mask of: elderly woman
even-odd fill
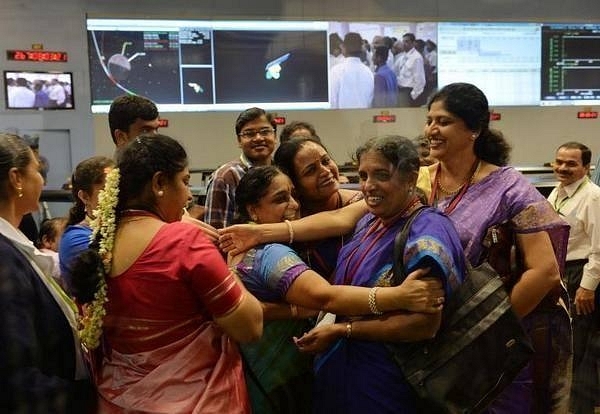
[[[280,145],[274,156],[274,162],[292,181],[301,209],[300,213],[302,217],[324,211],[329,211],[338,209],[362,199],[362,192],[346,189],[341,189],[339,184],[340,176],[338,167],[323,144],[313,138],[297,137]],[[335,237],[296,246],[311,268],[326,278],[330,278],[335,267],[338,251],[352,235],[348,235]]]
[[[67,291],[71,293],[71,285],[70,268],[73,261],[82,251],[88,248],[92,231],[90,227],[90,221],[94,219],[93,212],[97,207],[99,191],[104,187],[106,174],[116,165],[112,159],[102,156],[94,156],[80,162],[76,167],[71,178],[71,190],[74,202],[70,209],[66,228],[60,240],[59,251],[59,261],[63,285]]]
[[[86,303],[82,337],[88,348],[96,348],[100,355],[96,380],[102,412],[250,413],[240,356],[235,341],[257,340],[262,331],[262,311],[259,302],[245,290],[230,271],[216,248],[197,226],[180,221],[185,206],[192,196],[189,187],[190,175],[185,151],[177,141],[164,135],[142,135],[129,143],[119,155],[118,167],[108,173],[104,190],[100,193],[96,219],[91,224],[95,236],[90,249],[82,253],[71,269],[75,296],[82,303]]]
[[[509,146],[500,133],[489,129],[489,107],[484,93],[472,84],[456,83],[444,87],[432,97],[429,104],[425,132],[430,141],[431,156],[440,161],[429,167],[426,192],[430,191],[430,202],[450,217],[457,229],[468,260],[475,266],[486,257],[485,240],[490,228],[507,222],[516,239],[517,257],[521,257],[519,273],[508,278],[506,283],[514,310],[521,317],[533,341],[536,352],[533,362],[490,408],[492,413],[567,413],[571,335],[568,315],[558,299],[561,293],[560,279],[565,257],[568,238],[568,225],[560,219],[546,199],[515,168],[507,167]],[[504,262],[510,262],[510,257],[505,257]]]
[[[379,412],[416,412],[414,395],[399,369],[392,360],[384,341],[407,342],[434,336],[440,324],[440,314],[428,314],[420,312],[402,312],[371,320],[338,318],[334,324],[317,327],[298,341],[299,348],[308,352],[324,352],[316,362],[315,412],[346,412],[350,413]],[[379,286],[390,286],[394,240],[410,213],[421,205],[414,191],[420,161],[417,152],[409,140],[397,137],[386,137],[372,140],[357,150],[362,190],[369,213],[364,215],[364,202],[357,203],[339,211],[322,213],[320,219],[314,220],[318,215],[308,217],[293,223],[294,234],[304,239],[311,238],[317,233],[330,235],[339,230],[348,231],[348,226],[361,217],[353,237],[340,251],[334,279],[335,283],[367,287],[374,293]],[[428,269],[443,285],[446,297],[463,280],[465,263],[459,238],[450,221],[436,210],[428,208],[413,222],[404,254],[407,273],[419,269]],[[269,224],[262,227],[258,237],[264,240],[279,240],[285,237],[285,225]],[[238,230],[250,230],[246,227],[234,226],[233,232],[223,228],[223,245],[229,244],[230,236]]]
[[[305,355],[300,354],[290,339],[295,336],[300,336],[309,329],[303,308],[316,309],[347,315],[371,314],[373,308],[369,306],[370,294],[382,310],[402,309],[423,312],[440,313],[439,299],[444,294],[437,281],[415,280],[415,275],[410,276],[401,286],[379,289],[376,298],[370,289],[356,287],[332,286],[322,277],[307,266],[290,247],[280,244],[266,244],[250,250],[246,253],[232,258],[236,271],[250,292],[263,302],[289,303],[282,313],[280,308],[267,307],[265,311],[265,331],[261,341],[255,344],[242,345],[242,351],[245,356],[248,382],[254,413],[302,413],[311,412],[312,373],[310,359]],[[238,221],[258,224],[288,222],[296,218],[299,206],[292,195],[293,187],[289,178],[274,166],[252,168],[241,180],[236,190]]]
[[[76,308],[52,278],[53,259],[35,248],[32,242],[17,229],[24,214],[37,210],[43,183],[37,159],[26,143],[17,136],[2,134],[0,138],[0,254],[2,261],[0,269],[0,405],[4,412],[85,413],[92,412],[95,398],[83,360],[77,332]]]

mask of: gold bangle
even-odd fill
[[[297,305],[293,304],[290,304],[290,307],[291,315],[293,319],[297,318],[298,314],[298,310]]]
[[[285,224],[286,223],[288,230],[289,237],[289,241],[288,244],[292,244],[294,240],[294,231],[291,223],[290,220],[284,220]]]
[[[382,315],[383,313],[377,306],[376,297],[376,293],[379,288],[380,287],[373,287],[369,292],[368,299],[368,303],[370,311],[375,315]]]
[[[345,335],[347,339],[350,339],[352,335],[352,321],[348,321],[346,324],[346,335]]]

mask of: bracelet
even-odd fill
[[[298,314],[298,310],[297,305],[293,304],[290,304],[290,307],[291,315],[293,319],[297,318]]]
[[[291,222],[288,220],[284,220],[288,228],[289,237],[289,241],[288,244],[292,244],[294,240],[294,231]]]
[[[375,315],[381,315],[384,313],[377,307],[376,298],[376,293],[379,288],[380,287],[374,287],[370,289],[368,297],[368,303],[370,311]]]
[[[346,324],[346,333],[345,337],[348,339],[350,339],[352,335],[352,321],[348,321]]]

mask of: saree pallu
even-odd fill
[[[113,324],[107,341],[110,347],[111,336],[118,343],[119,334],[137,332],[140,349],[146,348],[154,341],[164,342],[163,335],[170,335],[183,325],[194,326],[192,332],[169,344],[140,352],[125,354],[113,349],[106,351],[97,380],[97,385],[100,396],[100,413],[114,414],[119,413],[187,413],[200,414],[251,413],[237,344],[224,334],[214,322],[197,318],[178,323],[174,321],[157,321],[128,318],[119,318],[118,324]]]
[[[246,381],[251,402],[253,413],[262,414],[308,414],[312,412],[312,397],[314,376],[312,370],[312,356],[300,353],[291,338],[301,336],[311,328],[310,323],[306,320],[265,321],[262,340],[252,343],[240,345],[245,365]]]
[[[547,200],[535,189],[523,175],[511,167],[501,167],[480,181],[470,186],[456,207],[449,215],[459,234],[467,257],[473,266],[480,264],[485,258],[484,240],[489,228],[508,222],[514,232],[523,234],[545,231],[549,236],[560,271],[563,276],[569,226],[558,215]],[[539,306],[522,320],[536,350],[533,361],[489,408],[488,412],[496,414],[567,413],[567,398],[570,386],[569,368],[571,364],[571,347],[572,337],[568,312],[554,301],[543,300]],[[438,201],[437,208],[444,211],[452,201],[452,196]]]

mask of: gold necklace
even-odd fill
[[[480,169],[481,165],[480,159],[477,163],[476,167],[471,176],[461,184],[454,190],[449,190],[444,187],[441,182],[441,170],[436,176],[436,180],[437,186],[445,195],[451,196],[457,194],[467,183],[472,184]]]

